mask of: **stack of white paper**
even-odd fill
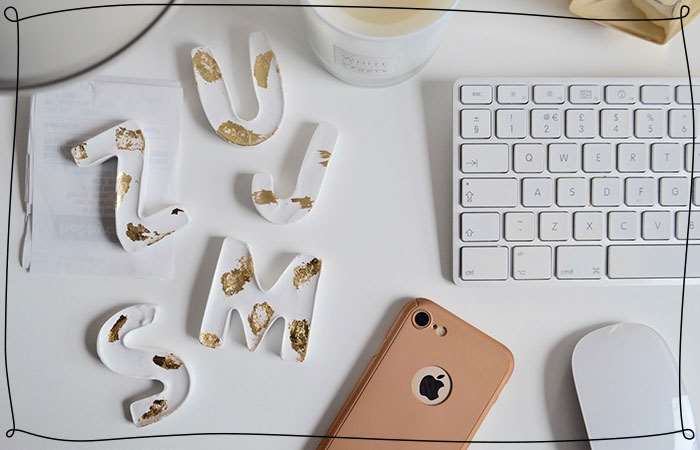
[[[56,90],[35,95],[32,100],[25,198],[28,207],[22,265],[33,273],[80,274],[173,278],[173,239],[166,239],[153,246],[134,253],[124,251],[116,238],[114,220],[116,159],[92,168],[77,168],[69,152],[71,147],[126,120],[132,119],[139,122],[149,142],[148,171],[142,182],[146,190],[143,213],[148,214],[174,203],[174,177],[180,137],[180,111],[183,91],[177,82],[157,82],[128,79],[99,79],[88,82],[81,82]]]

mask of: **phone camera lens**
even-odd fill
[[[431,318],[429,314],[427,312],[423,311],[418,311],[413,317],[413,321],[414,325],[418,328],[423,328],[427,327],[430,323],[431,322]]]

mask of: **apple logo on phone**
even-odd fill
[[[424,404],[433,406],[444,402],[450,394],[452,385],[451,379],[445,370],[436,366],[429,366],[421,369],[416,372],[412,380],[412,391],[415,397]]]

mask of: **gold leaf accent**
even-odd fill
[[[122,202],[124,197],[129,190],[132,177],[125,172],[121,171],[117,176],[116,183],[117,187],[116,208],[119,208]]]
[[[126,234],[129,239],[135,242],[138,241],[144,241],[149,238],[150,230],[142,224],[135,225],[130,222],[127,226]]]
[[[318,163],[323,166],[327,168],[331,157],[332,153],[326,150],[320,150],[319,152],[321,159],[322,160]]]
[[[266,329],[267,329],[274,314],[274,309],[266,302],[261,303],[256,303],[253,307],[248,317],[248,320],[252,333],[257,336]]]
[[[258,86],[264,88],[268,88],[268,80],[271,63],[272,59],[274,58],[274,54],[272,50],[270,50],[262,54],[257,55],[254,66],[254,76],[257,82]]]
[[[294,268],[293,284],[297,290],[302,285],[307,282],[321,271],[321,260],[317,258],[313,258],[307,263],[298,266]]]
[[[168,408],[166,399],[155,399],[148,409],[141,417],[139,423],[140,426],[148,425],[158,421]]]
[[[145,139],[141,130],[130,130],[124,127],[119,127],[116,131],[116,145],[118,150],[133,151],[138,151],[143,153],[145,149]]]
[[[237,267],[229,272],[224,273],[221,278],[222,289],[226,296],[231,296],[243,290],[245,284],[251,280],[253,275],[253,262],[251,256],[244,256],[239,258]]]
[[[76,146],[71,149],[71,153],[75,161],[85,160],[88,157],[86,148],[88,144],[84,142]]]
[[[266,140],[267,136],[253,132],[252,130],[246,128],[239,124],[229,120],[220,124],[216,132],[221,138],[231,143],[242,146],[254,146]]]
[[[202,50],[198,50],[192,58],[192,64],[203,80],[210,83],[222,79],[221,71],[215,58],[210,54]]]
[[[293,320],[289,327],[289,335],[292,348],[298,353],[297,361],[303,362],[306,356],[308,347],[309,331],[309,324],[308,320],[304,319],[302,320]]]
[[[179,369],[182,365],[182,361],[173,354],[169,354],[164,356],[155,355],[152,360],[154,364],[168,370]]]
[[[111,328],[108,335],[108,342],[112,343],[113,342],[119,341],[119,332],[126,322],[128,318],[124,315],[120,315],[120,316],[115,322]]]
[[[266,204],[273,204],[271,203],[278,204],[278,199],[274,192],[269,190],[260,190],[253,193],[252,196],[254,203],[261,205]]]
[[[221,342],[219,337],[213,333],[205,332],[200,334],[200,338],[199,339],[202,344],[210,348],[215,348],[220,346]]]
[[[308,209],[312,208],[313,204],[313,200],[308,196],[303,197],[291,198],[291,202],[299,204],[300,208],[304,209]]]

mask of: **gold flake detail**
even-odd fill
[[[274,58],[274,54],[272,50],[267,51],[267,52],[257,55],[254,66],[254,76],[257,82],[258,86],[264,88],[268,88],[268,80],[271,63],[273,58]]]
[[[301,209],[311,209],[313,205],[313,200],[308,196],[304,196],[306,197],[301,197],[291,198],[291,202],[294,203],[298,203]]]
[[[192,58],[193,65],[203,80],[210,83],[218,80],[222,77],[220,69],[216,60],[211,54],[202,50],[198,50]]]
[[[289,335],[292,348],[298,353],[297,361],[303,362],[306,356],[308,347],[309,331],[309,324],[308,320],[304,319],[302,320],[293,320],[289,327]]]
[[[142,241],[147,241],[145,245],[150,246],[155,244],[174,233],[174,230],[162,233],[155,231],[151,231],[142,224],[135,225],[130,222],[127,226],[126,234],[129,239],[135,242]]]
[[[231,296],[243,290],[245,284],[251,280],[253,275],[253,262],[251,256],[244,256],[238,259],[238,266],[234,269],[223,274],[221,278],[222,289],[226,296]]]
[[[248,320],[251,330],[255,336],[259,336],[269,325],[274,313],[274,309],[266,302],[261,303],[256,303],[253,307],[250,314],[248,316]]]
[[[210,348],[214,348],[219,347],[221,343],[220,339],[217,335],[208,332],[200,333],[200,342],[204,345]]]
[[[321,269],[321,260],[317,258],[313,258],[307,263],[298,266],[294,268],[293,284],[297,290],[302,285],[311,279],[311,278],[320,273]]]
[[[108,342],[112,343],[113,342],[119,341],[119,332],[126,322],[128,318],[124,315],[120,315],[120,316],[113,325],[110,330],[108,336]]]
[[[116,184],[117,186],[116,208],[119,208],[122,202],[124,197],[129,190],[131,181],[132,181],[132,176],[128,175],[127,173],[122,171],[117,176]]]
[[[260,190],[253,193],[252,196],[254,203],[261,205],[268,204],[273,204],[271,203],[278,204],[278,199],[274,192],[269,190]]]
[[[138,241],[144,241],[149,238],[150,230],[142,224],[135,225],[130,222],[127,226],[126,234],[129,239],[135,242]]]
[[[155,399],[149,408],[141,417],[139,423],[140,427],[154,423],[160,419],[168,409],[167,402],[165,399]]]
[[[164,356],[155,355],[152,360],[154,364],[168,370],[173,369],[179,369],[182,365],[182,361],[173,354],[169,354]]]
[[[116,131],[116,145],[118,150],[133,151],[138,151],[143,153],[145,149],[145,139],[141,130],[130,130],[124,127],[118,127]]]
[[[267,139],[267,136],[253,132],[252,130],[246,128],[239,124],[229,120],[220,124],[216,132],[221,138],[231,143],[242,146],[253,146],[258,144]]]
[[[86,148],[88,144],[84,142],[80,144],[71,149],[71,153],[75,161],[85,160],[88,157]]]
[[[320,150],[319,152],[321,159],[322,160],[318,163],[323,166],[327,168],[331,157],[332,153],[326,150]]]

